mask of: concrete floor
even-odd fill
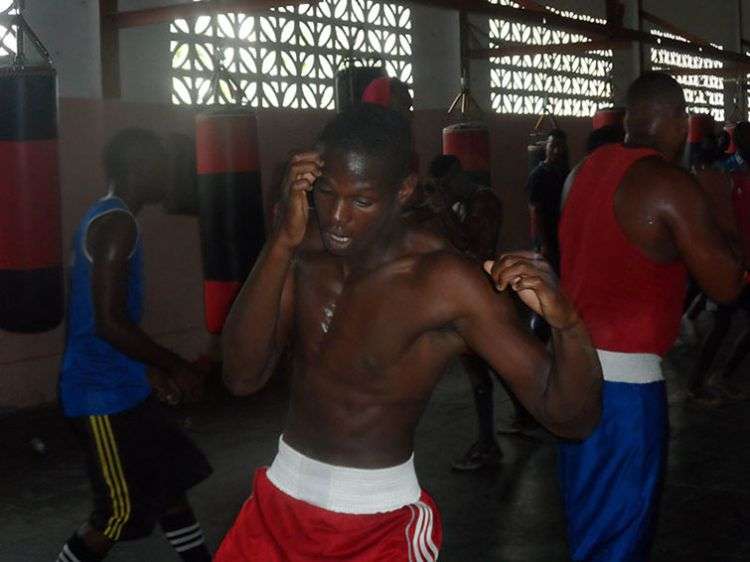
[[[471,474],[451,473],[450,460],[462,453],[474,437],[474,415],[468,384],[457,366],[440,383],[417,433],[416,465],[421,482],[435,496],[444,517],[445,539],[441,562],[563,562],[568,560],[556,477],[555,448],[548,438],[538,442],[504,436],[499,439],[506,457],[500,470]],[[750,449],[747,445],[750,415],[747,403],[728,405],[708,412],[684,402],[684,375],[696,351],[677,347],[667,360],[672,433],[668,477],[652,562],[729,562],[750,560]],[[88,485],[83,472],[82,457],[57,409],[46,409],[0,418],[3,437],[0,447],[0,562],[53,562],[61,545],[86,516],[89,504]],[[207,405],[176,413],[189,421],[189,431],[216,467],[214,476],[192,492],[191,498],[212,549],[217,546],[249,492],[253,468],[271,462],[287,406],[283,384],[242,400],[221,398]],[[113,561],[166,562],[178,559],[158,533],[146,540],[116,546],[109,559]],[[511,407],[505,395],[498,390],[497,423],[506,420]],[[47,443],[46,454],[36,454],[27,442],[36,435]]]

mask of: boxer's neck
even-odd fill
[[[355,274],[373,270],[399,257],[402,253],[403,245],[407,230],[406,224],[399,220],[395,220],[391,226],[384,231],[384,235],[363,251],[351,256],[342,257],[342,264],[344,271],[346,277]]]

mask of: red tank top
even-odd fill
[[[615,352],[666,354],[678,335],[686,288],[687,270],[681,262],[662,264],[651,259],[627,239],[615,216],[614,197],[626,173],[634,163],[643,158],[659,154],[655,150],[629,148],[614,144],[602,147],[589,156],[579,170],[563,210],[559,230],[561,254],[561,281],[563,290],[572,300],[589,331],[596,348]]]
[[[732,200],[733,208],[738,230],[741,238],[743,252],[745,256],[750,256],[750,174],[747,172],[740,172],[736,171],[731,173],[732,183]]]

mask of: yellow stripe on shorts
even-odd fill
[[[130,518],[131,512],[131,504],[127,482],[123,470],[117,445],[112,428],[109,416],[104,416],[103,419],[105,429],[110,442],[114,460],[114,471],[115,479],[119,480],[122,497],[124,505],[124,515],[117,530],[117,535],[115,540],[119,539],[123,527]]]
[[[111,429],[108,416],[89,416],[104,479],[109,491],[112,504],[112,513],[103,534],[114,541],[119,539],[122,529],[130,514],[130,504],[127,486],[124,480],[117,449]]]

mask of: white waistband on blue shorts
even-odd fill
[[[267,472],[268,479],[281,491],[292,497],[329,511],[351,514],[368,514],[389,512],[417,502],[421,496],[421,489],[418,483],[414,466],[413,456],[403,464],[381,469],[364,469],[336,466],[321,462],[303,455],[285,443],[282,436],[279,440],[279,449],[277,455]]]
[[[604,381],[638,384],[645,384],[664,380],[661,365],[661,357],[655,354],[615,352],[597,349],[597,353],[602,367]]]

